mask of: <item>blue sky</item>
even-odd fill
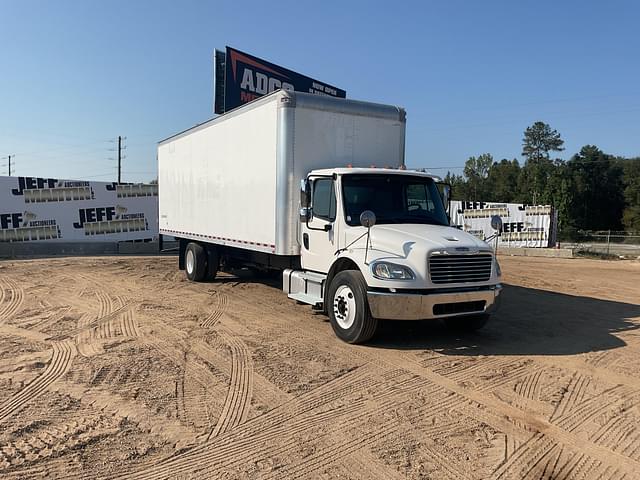
[[[560,131],[566,143],[562,157],[568,158],[586,143],[595,144],[610,154],[640,156],[640,3],[633,1],[488,1],[394,2],[352,1],[293,2],[152,1],[64,1],[0,0],[2,39],[0,46],[0,158],[14,153],[16,175],[114,180],[116,168],[113,137],[127,136],[123,181],[141,181],[156,177],[156,141],[212,117],[213,94],[212,51],[229,45],[347,90],[349,98],[401,105],[407,109],[407,164],[413,167],[430,167],[438,174],[462,165],[469,156],[489,152],[497,159],[520,157],[522,131],[536,120],[544,120]]]

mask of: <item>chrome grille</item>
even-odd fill
[[[449,255],[437,254],[429,257],[429,269],[431,281],[436,284],[479,282],[488,281],[491,275],[492,263],[493,255],[488,253],[485,254]]]

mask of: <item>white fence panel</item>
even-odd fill
[[[551,247],[555,245],[556,218],[552,207],[547,205],[533,206],[521,204],[505,203],[451,201],[451,224],[484,240],[495,233],[490,223],[492,215],[499,215],[503,221],[503,228],[502,233],[498,240],[498,245],[508,247]]]
[[[0,242],[82,242],[93,241],[110,242],[140,240],[156,240],[158,236],[158,186],[149,184],[121,184],[102,182],[31,177],[0,177]]]

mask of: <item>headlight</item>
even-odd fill
[[[499,277],[501,276],[501,268],[497,259],[497,258],[494,257],[494,259],[496,275]]]
[[[371,267],[372,273],[375,277],[380,279],[403,280],[411,280],[415,278],[413,271],[407,267],[389,262],[374,262]]]

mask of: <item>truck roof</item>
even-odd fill
[[[313,174],[329,176],[333,174],[341,175],[354,174],[379,174],[406,175],[425,177],[431,178],[437,181],[441,181],[441,177],[430,173],[416,170],[392,168],[375,168],[377,167],[365,168],[340,167],[338,168],[323,169],[313,170]]]
[[[244,112],[258,107],[264,104],[283,98],[289,105],[318,110],[325,110],[340,113],[346,113],[371,117],[394,119],[402,123],[406,122],[406,113],[403,108],[396,106],[334,97],[280,89],[265,95],[218,116],[184,130],[159,141],[158,146],[188,134],[193,133],[216,123],[226,120]]]

